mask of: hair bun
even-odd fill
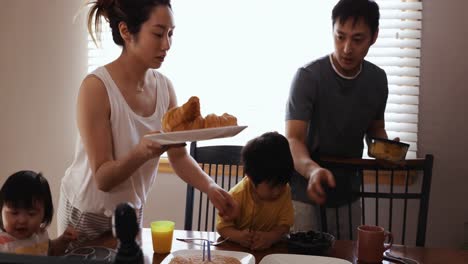
[[[107,9],[111,7],[114,4],[115,0],[97,0],[96,3],[96,5],[103,9]]]

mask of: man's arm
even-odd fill
[[[373,137],[382,138],[387,139],[388,137],[385,128],[385,122],[382,118],[382,120],[376,120],[372,121],[367,131],[367,135]]]
[[[296,171],[306,178],[308,181],[307,192],[309,197],[318,204],[322,204],[325,202],[326,198],[325,192],[322,186],[325,184],[331,187],[335,187],[335,181],[331,172],[321,167],[310,158],[310,154],[306,146],[307,126],[307,122],[302,120],[288,120],[286,123],[286,136],[289,142],[291,151],[293,158]]]
[[[287,120],[286,123],[286,136],[289,142],[291,151],[293,157],[295,169],[299,173],[307,179],[308,179],[311,172],[312,171],[320,167],[319,165],[310,158],[310,154],[307,147],[305,143],[307,134],[307,122],[300,120]]]

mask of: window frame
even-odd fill
[[[377,0],[381,15],[379,36],[376,43],[371,48],[366,60],[375,63],[386,71],[389,83],[389,97],[385,114],[386,126],[389,138],[400,137],[402,141],[410,143],[410,159],[417,156],[419,94],[421,33],[422,27],[422,0]],[[89,72],[97,66],[103,65],[100,59],[103,56],[114,56],[105,44],[100,51],[94,44],[89,36],[88,53],[88,68]],[[173,7],[176,17],[176,21],[186,17],[193,22],[195,14],[192,9],[187,15],[177,8],[188,3],[174,3]],[[167,158],[161,156],[159,167],[159,172],[168,173],[174,173]],[[110,43],[115,46],[112,41],[106,22],[104,20],[103,25],[104,32],[101,36],[102,42]],[[276,125],[284,125],[284,116],[279,118],[275,126],[280,133],[281,128]],[[229,3],[229,7],[239,12],[243,9],[234,3]],[[327,37],[328,45],[332,45],[331,31]],[[302,61],[303,65],[311,58],[305,55]],[[291,80],[294,73],[283,73]],[[251,5],[260,5],[263,1],[254,1]],[[326,2],[329,7],[334,5],[337,1]],[[187,98],[178,97],[180,105]],[[367,149],[363,149],[364,157],[367,157]],[[295,5],[300,0],[294,0],[291,5]],[[331,22],[328,17],[328,27],[331,27]],[[169,77],[174,83],[174,78],[169,73]],[[228,1],[221,0],[220,5]],[[298,62],[296,69],[302,65]],[[283,83],[282,87],[287,86],[289,84]],[[175,85],[177,93],[179,88]],[[240,102],[234,102],[238,106]],[[218,106],[223,104],[217,102]],[[220,6],[216,8],[224,8]]]

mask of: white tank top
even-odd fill
[[[66,171],[62,181],[62,186],[61,190],[72,206],[82,211],[111,216],[116,206],[122,202],[130,202],[137,208],[142,208],[146,200],[147,194],[156,177],[159,162],[158,158],[147,161],[126,180],[108,192],[99,191],[94,181],[87,154],[82,143],[81,138],[78,133],[74,160],[71,165]],[[111,112],[110,119],[113,139],[114,157],[118,159],[128,154],[131,149],[138,144],[142,136],[150,131],[161,130],[161,120],[169,105],[169,91],[170,81],[162,74],[154,70],[146,71],[146,89],[156,89],[157,99],[155,110],[151,116],[145,117],[136,114],[129,106],[105,67],[101,67],[90,73],[97,77],[104,83],[109,99]],[[156,82],[150,82],[156,78]]]

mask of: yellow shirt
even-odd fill
[[[253,185],[248,177],[244,177],[241,181],[232,188],[229,192],[240,207],[240,214],[238,218],[233,221],[225,221],[218,214],[216,228],[220,230],[227,227],[233,227],[239,230],[251,229],[257,231],[270,231],[275,227],[282,225],[292,226],[294,222],[294,211],[291,198],[291,193],[289,185],[285,188],[286,191],[277,199],[273,201],[262,201],[255,203],[252,196],[253,189]]]

